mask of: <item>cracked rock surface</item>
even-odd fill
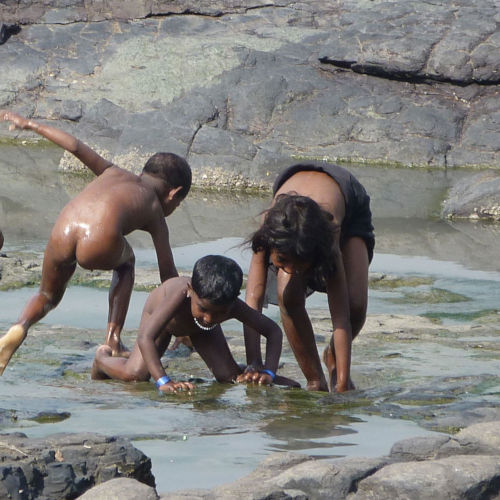
[[[268,185],[277,170],[294,159],[319,158],[412,166],[455,167],[498,167],[499,158],[500,11],[494,0],[417,2],[411,1],[249,1],[130,1],[54,0],[45,2],[7,1],[0,4],[0,17],[7,26],[19,25],[22,29],[0,46],[0,105],[43,120],[54,121],[90,143],[117,164],[138,171],[153,152],[169,150],[186,157],[195,170],[195,184],[204,185],[221,184],[242,187]],[[64,167],[76,168],[72,159],[64,158]],[[3,128],[0,133],[7,138],[17,136]]]

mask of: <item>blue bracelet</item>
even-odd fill
[[[272,371],[267,369],[263,369],[261,372],[261,373],[265,373],[269,375],[272,379],[273,382],[275,380],[276,374]]]
[[[164,375],[166,376],[161,377],[155,382],[155,386],[158,388],[162,387],[161,386],[166,384],[170,382],[171,380],[169,376],[168,375]]]

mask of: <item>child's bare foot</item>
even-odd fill
[[[105,344],[111,348],[113,357],[123,357],[128,358],[130,355],[130,351],[121,341],[119,336],[112,332],[107,335],[106,339]]]
[[[91,370],[91,380],[102,380],[110,378],[102,372],[98,367],[99,359],[105,357],[112,357],[112,350],[110,346],[106,345],[100,345],[96,351],[95,358]]]
[[[24,329],[20,324],[17,324],[12,326],[4,336],[0,340],[0,375],[2,375],[12,356],[23,341],[26,336],[26,333]]]
[[[337,386],[337,378],[335,362],[335,358],[330,343],[323,351],[323,361],[328,369],[329,379],[329,388],[330,392],[344,392],[347,390],[354,390],[355,387],[350,377],[346,387],[341,388]]]
[[[120,342],[117,349],[113,349],[112,352],[112,356],[115,357],[120,357],[129,358],[131,353],[131,352],[125,345]]]
[[[328,391],[328,388],[326,382],[323,377],[323,381],[317,380],[312,381],[308,381],[306,385],[306,390],[311,391]]]
[[[176,337],[172,346],[167,349],[172,351],[177,349],[181,344],[183,344],[188,347],[191,351],[195,350],[193,345],[189,336],[184,336],[180,337]]]

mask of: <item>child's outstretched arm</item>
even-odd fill
[[[10,129],[14,129],[31,130],[46,138],[74,155],[87,166],[91,171],[97,175],[101,174],[113,164],[104,159],[88,146],[73,136],[55,127],[41,124],[12,112],[4,110],[0,110],[0,119],[6,121],[11,121]]]

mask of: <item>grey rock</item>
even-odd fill
[[[443,204],[442,213],[443,217],[452,219],[457,218],[482,219],[498,221],[500,218],[500,203],[499,199],[500,185],[500,175],[496,172],[490,170],[462,180],[456,183],[452,188]]]
[[[410,500],[441,500],[450,499],[457,500],[465,498],[475,499],[486,498],[494,498],[500,491],[499,479],[500,475],[500,462],[499,457],[476,455],[470,456],[457,456],[435,460],[392,464],[388,465],[360,483],[358,491],[348,498],[353,500],[399,498],[404,498]]]
[[[154,488],[131,478],[116,478],[97,485],[87,491],[82,495],[78,497],[81,500],[156,500],[159,498]]]
[[[419,437],[406,439],[399,441],[392,446],[390,453],[390,458],[398,462],[427,460],[436,457],[441,447],[450,440],[450,436],[432,436],[430,437]]]

